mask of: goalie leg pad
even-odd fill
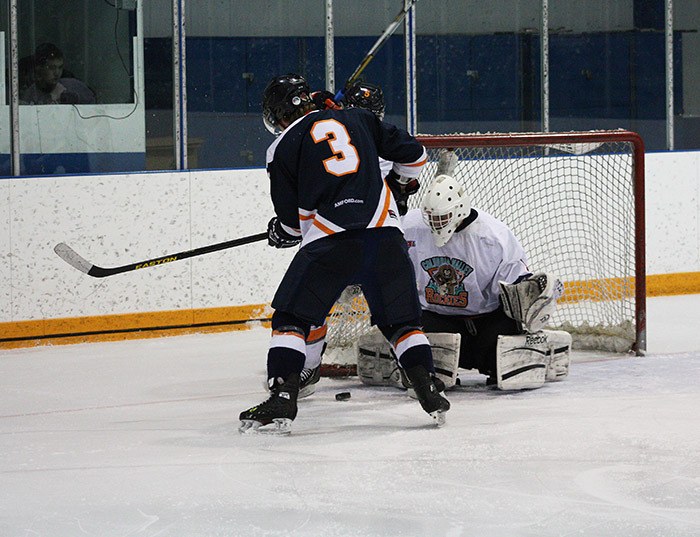
[[[376,329],[360,337],[357,348],[357,374],[363,384],[378,386],[387,386],[405,388],[399,369],[398,363],[386,338]]]
[[[565,331],[559,331],[545,330],[541,332],[546,334],[548,338],[550,353],[546,373],[546,381],[555,381],[562,380],[568,376],[570,367],[572,338],[571,334]]]
[[[532,336],[523,334],[511,336],[498,336],[496,356],[496,387],[501,390],[518,390],[539,388],[544,384],[546,376],[547,354],[545,350],[533,346],[531,341],[529,346],[527,339]]]
[[[511,390],[534,389],[542,386],[546,380],[561,380],[568,375],[570,359],[571,335],[563,331],[555,331],[546,330],[531,334],[525,334],[510,336],[499,336],[497,347],[497,370],[496,377],[498,390]]]
[[[460,333],[426,333],[432,351],[435,374],[444,384],[446,390],[455,386],[458,374],[459,360],[461,337]]]
[[[533,333],[542,330],[550,319],[556,308],[556,302],[563,292],[563,285],[559,279],[549,274],[543,273],[538,273],[516,284],[510,284],[503,282],[499,282],[503,307],[506,314],[513,319],[522,323],[526,331]]]
[[[514,336],[498,336],[498,343],[496,349],[496,378],[498,390],[527,390],[541,387],[545,381],[561,380],[569,374],[569,366],[571,362],[571,334],[560,330],[542,330],[534,334],[522,334]]]

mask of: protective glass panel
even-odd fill
[[[557,131],[625,128],[641,134],[648,149],[663,149],[665,145],[665,59],[663,2],[610,2],[606,0],[592,0],[584,3],[571,1],[549,3],[550,50],[549,55],[549,88],[550,130]]]
[[[135,0],[94,1],[29,0],[18,3],[18,40],[19,58],[21,175],[34,175],[143,170],[145,166],[145,140],[141,42],[136,32],[140,26],[139,11]]]
[[[0,7],[0,73],[5,73],[0,79],[0,177],[5,177],[10,176],[12,172],[11,155],[11,137],[10,114],[10,75],[9,71],[10,59],[10,28],[8,2],[1,2]],[[0,204],[3,203],[1,196],[0,198]],[[4,224],[1,220],[0,224]]]
[[[186,6],[187,96],[188,168],[214,168],[264,166],[265,151],[274,138],[263,126],[261,103],[263,90],[273,76],[293,72],[305,76],[313,89],[320,89],[324,82],[324,10],[322,2],[309,0],[286,2],[270,0],[246,0],[234,2],[205,0],[197,2],[188,2]],[[170,62],[169,57],[163,56],[161,62]]]
[[[540,51],[539,30],[541,18],[541,2],[537,0],[509,0],[501,2],[474,2],[431,0],[422,0],[416,4],[416,38],[418,133],[541,131],[540,112]]]
[[[674,68],[674,93],[677,97],[674,101],[674,149],[700,149],[700,54],[700,3],[696,0],[674,0],[673,5],[675,55]]]
[[[154,0],[143,3],[144,37],[143,41],[144,55],[144,67],[146,144],[146,169],[151,170],[172,170],[176,168],[174,141],[173,85],[173,43],[172,0]]]

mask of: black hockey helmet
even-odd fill
[[[280,121],[291,122],[306,103],[311,102],[309,85],[301,75],[290,73],[285,75],[277,76],[271,79],[264,91],[262,104],[263,112],[263,120],[266,127],[271,133],[277,135],[284,129],[280,125]]]
[[[377,85],[361,81],[357,81],[346,92],[344,98],[346,106],[363,108],[371,111],[381,120],[383,120],[385,109],[384,95],[382,89]]]

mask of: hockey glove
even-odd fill
[[[311,98],[319,111],[328,110],[326,109],[338,110],[342,109],[342,106],[334,100],[334,94],[329,91],[325,90],[320,90],[311,93]]]
[[[420,185],[417,179],[414,178],[410,179],[402,177],[392,170],[387,174],[386,181],[395,199],[399,213],[401,216],[405,215],[408,210],[408,198],[417,192]]]
[[[294,236],[288,233],[284,230],[278,217],[274,217],[269,221],[267,230],[268,236],[268,244],[276,248],[288,248],[296,246],[301,242],[302,238],[301,236]]]

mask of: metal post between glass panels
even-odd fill
[[[667,150],[674,150],[674,114],[673,97],[674,87],[673,80],[674,76],[673,61],[673,0],[665,0],[665,66],[666,88],[666,132]]]
[[[542,0],[541,8],[541,130],[544,132],[549,132],[549,6],[548,0]]]
[[[416,75],[416,37],[415,32],[416,28],[415,17],[415,2],[408,11],[404,23],[405,58],[406,72],[406,109],[407,113],[406,124],[407,131],[412,134],[416,134],[417,128]],[[408,0],[404,0],[404,7],[407,7],[412,3]]]
[[[325,5],[325,47],[326,69],[325,73],[326,81],[325,89],[335,92],[338,88],[335,88],[335,73],[334,50],[334,27],[333,4],[333,0],[326,0]]]
[[[175,168],[179,170],[188,169],[187,138],[187,100],[186,85],[185,8],[185,0],[173,0],[172,5],[173,15],[172,19],[173,27],[172,59],[173,67],[173,124]]]
[[[10,0],[10,82],[11,86],[10,99],[10,105],[11,141],[10,145],[12,168],[11,172],[13,176],[20,176],[20,164],[19,110],[19,89],[18,66],[18,41],[17,0]]]

